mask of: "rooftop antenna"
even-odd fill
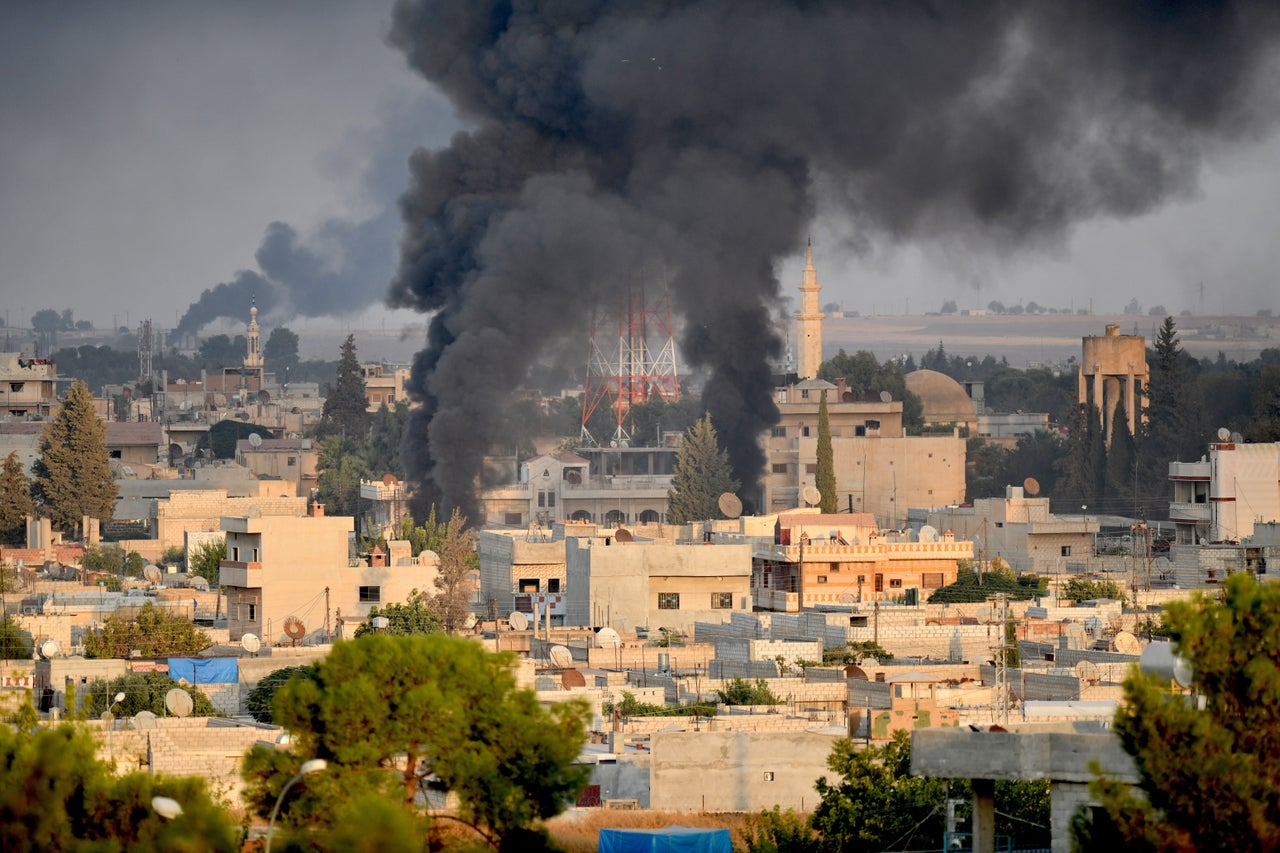
[[[720,495],[717,502],[720,512],[728,519],[736,519],[741,516],[743,509],[742,501],[738,496],[730,492],[725,492]]]

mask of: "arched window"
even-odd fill
[[[640,513],[639,518],[640,523],[645,524],[653,524],[660,523],[661,518],[658,512],[653,510],[646,510]]]
[[[606,525],[611,526],[622,525],[625,521],[625,515],[619,510],[612,510],[605,514],[604,520]]]
[[[572,520],[580,522],[592,522],[591,514],[585,510],[578,510],[571,515]]]

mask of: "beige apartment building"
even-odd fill
[[[277,438],[261,437],[255,442],[249,439],[241,439],[236,442],[235,462],[249,469],[258,479],[281,481],[281,493],[301,497],[309,497],[318,482],[318,449],[310,438]]]
[[[0,353],[0,419],[22,420],[48,418],[58,407],[56,384],[57,377],[55,365],[51,359],[30,357],[20,353]]]
[[[965,442],[956,430],[944,435],[908,436],[903,430],[902,401],[859,401],[841,387],[822,380],[807,380],[775,391],[782,420],[762,440],[768,462],[763,481],[763,509],[773,513],[804,505],[804,488],[816,484],[818,412],[823,391],[827,396],[839,510],[857,513],[871,513],[881,527],[896,528],[906,523],[908,507],[936,507],[964,501]]]
[[[331,638],[339,619],[365,618],[372,606],[404,601],[413,589],[430,590],[437,572],[435,563],[411,558],[400,559],[393,566],[379,554],[369,561],[351,556],[352,517],[323,516],[323,505],[314,504],[312,514],[302,517],[270,516],[228,517],[221,520],[227,539],[227,558],[221,563],[220,582],[226,598],[230,641],[237,641],[250,632],[267,644],[276,645]]]

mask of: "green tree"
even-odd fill
[[[670,523],[679,524],[724,517],[718,506],[719,495],[728,492],[736,492],[741,484],[733,478],[727,453],[720,449],[709,412],[686,432],[675,461],[671,488],[668,493],[668,507],[667,518]]]
[[[39,511],[51,520],[54,527],[66,533],[78,532],[84,516],[106,521],[112,517],[117,489],[109,468],[104,426],[95,413],[92,398],[83,382],[75,382],[68,391],[58,412],[43,431],[39,444],[39,456],[33,466],[34,481],[31,493]]]
[[[784,812],[776,805],[772,810],[766,810],[746,818],[742,831],[743,842],[748,853],[820,853],[822,848],[820,840],[806,820],[790,809]]]
[[[32,329],[38,334],[43,353],[53,352],[57,345],[57,333],[61,327],[61,315],[54,309],[47,308],[37,311],[31,318]]]
[[[467,580],[478,568],[478,556],[474,550],[472,534],[466,527],[466,518],[454,507],[438,552],[439,564],[434,583],[437,591],[432,600],[432,606],[445,630],[452,635],[463,626],[467,613],[471,590]]]
[[[31,483],[26,474],[16,451],[11,451],[4,461],[0,474],[0,545],[23,546],[26,539],[26,519],[35,512],[31,494]]]
[[[124,573],[125,556],[124,552],[119,546],[112,544],[98,545],[87,545],[82,553],[80,563],[85,570],[95,572],[101,572],[119,576]]]
[[[225,539],[203,543],[188,559],[188,572],[192,575],[204,578],[212,587],[219,584],[220,563],[227,558],[227,548]]]
[[[293,370],[297,368],[299,361],[298,349],[299,343],[299,336],[286,327],[281,326],[273,329],[269,335],[264,345],[263,354],[264,363],[277,374],[278,379],[284,380],[286,370]]]
[[[727,705],[772,705],[781,704],[782,700],[772,693],[764,679],[757,679],[754,684],[746,681],[739,677],[734,677],[723,689],[716,691],[720,702]]]
[[[819,507],[822,513],[836,513],[838,509],[838,500],[827,393],[825,389],[821,392],[818,417],[818,432],[816,452],[816,486],[821,496]]]
[[[565,808],[587,781],[587,769],[575,762],[583,741],[588,711],[583,703],[571,702],[544,709],[531,691],[516,690],[511,656],[490,654],[472,641],[438,634],[402,636],[371,635],[336,644],[329,656],[317,664],[313,678],[293,678],[278,691],[274,704],[276,720],[296,737],[294,752],[286,754],[256,746],[246,758],[245,773],[251,807],[264,815],[304,757],[324,757],[330,767],[306,790],[314,794],[287,802],[282,817],[287,824],[328,822],[337,796],[344,798],[373,780],[395,780],[402,806],[410,811],[420,790],[446,791],[457,797],[456,815],[501,850],[518,850],[528,839],[526,832]]]
[[[275,695],[282,686],[294,677],[311,678],[314,674],[314,665],[286,666],[276,670],[263,677],[249,692],[245,701],[246,710],[259,723],[273,723],[273,703]]]
[[[320,443],[317,465],[317,487],[319,499],[326,505],[328,514],[357,517],[360,509],[359,489],[361,480],[367,478],[370,473],[362,457],[354,446],[358,439],[350,439],[339,432],[327,436]]]
[[[368,402],[363,374],[356,353],[356,347],[353,335],[349,335],[342,346],[335,383],[326,387],[326,395],[320,420],[316,429],[317,436],[322,437],[337,435],[356,441],[362,441],[368,432],[369,424]]]
[[[1090,786],[1091,795],[1099,801],[1129,850],[1224,850],[1259,851],[1280,849],[1280,710],[1280,584],[1258,581],[1243,571],[1227,578],[1220,601],[1200,594],[1194,601],[1169,603],[1166,612],[1178,653],[1191,665],[1191,693],[1204,702],[1191,701],[1154,676],[1133,670],[1123,683],[1125,698],[1116,715],[1113,728],[1138,768],[1142,797],[1132,794],[1127,785],[1101,778]],[[1084,836],[1099,830],[1080,819],[1074,828]]]
[[[400,458],[400,446],[408,417],[409,409],[407,401],[397,401],[394,408],[389,408],[384,404],[373,415],[367,440],[363,447],[364,462],[371,478],[380,478],[389,473],[403,479],[404,473]]]
[[[217,334],[205,339],[199,347],[199,360],[203,369],[219,371],[227,367],[233,367],[242,363],[247,353],[247,339],[241,334],[232,339],[227,334]]]
[[[1192,385],[1188,361],[1178,340],[1175,323],[1172,317],[1166,317],[1156,339],[1153,356],[1149,360],[1148,406],[1145,426],[1136,443],[1140,485],[1138,491],[1142,504],[1140,511],[1146,518],[1163,518],[1167,513],[1170,488],[1168,477],[1168,462],[1199,458],[1203,439],[1200,417],[1200,407],[1190,392]]]
[[[30,633],[23,630],[17,620],[5,614],[0,620],[0,660],[30,660],[33,653],[33,641]]]
[[[1125,597],[1120,587],[1113,581],[1094,580],[1072,577],[1062,588],[1060,594],[1062,598],[1074,601],[1084,601],[1098,599],[1105,599],[1124,600]]]
[[[0,725],[0,850],[145,851],[240,851],[237,829],[227,814],[213,803],[202,780],[194,777],[172,778],[141,773],[115,776],[104,763],[95,758],[95,744],[89,732],[70,723],[51,728],[38,728],[26,734]],[[172,819],[162,818],[151,804],[157,795],[178,801],[183,813]]]
[[[131,717],[144,710],[159,716],[170,716],[165,703],[167,693],[174,688],[182,689],[191,696],[193,703],[192,715],[206,717],[223,716],[213,705],[207,696],[192,686],[181,684],[163,672],[153,671],[144,673],[132,673],[109,680],[97,679],[89,684],[84,701],[84,715],[91,719],[98,717],[110,707],[117,717]],[[123,692],[125,697],[117,704],[113,698]]]
[[[369,618],[358,626],[354,635],[357,638],[369,633],[383,633],[392,635],[429,634],[442,630],[440,618],[431,603],[421,591],[414,589],[404,603],[390,603],[383,606],[373,605],[369,612]],[[377,631],[372,628],[371,620],[376,617],[382,617],[388,619],[388,627]]]
[[[135,649],[146,658],[195,655],[213,644],[206,634],[186,619],[148,602],[142,606],[135,620],[119,614],[113,614],[106,619],[102,627],[85,636],[85,656],[89,658],[128,658]]]

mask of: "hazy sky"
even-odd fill
[[[371,220],[390,208],[409,180],[402,161],[413,143],[441,147],[458,124],[449,105],[408,69],[401,54],[384,45],[390,0],[234,2],[7,2],[0,6],[0,308],[16,326],[41,308],[67,309],[99,326],[148,318],[170,327],[202,291],[256,266],[254,257],[268,223],[282,220],[308,241],[326,222]],[[1280,311],[1275,231],[1280,205],[1280,149],[1274,136],[1208,154],[1196,194],[1140,219],[1086,223],[1063,243],[1004,258],[974,255],[964,246],[874,246],[855,253],[850,228],[827,217],[814,224],[813,237],[824,300],[863,312],[935,311],[949,297],[964,307],[999,300],[1118,312],[1131,298],[1174,311],[1199,308],[1199,283],[1204,282],[1206,311],[1249,312],[1265,307]],[[792,295],[800,278],[802,246],[779,270],[784,295]],[[342,324],[413,322],[412,313],[371,310]],[[369,280],[369,302],[377,302],[386,280]]]

